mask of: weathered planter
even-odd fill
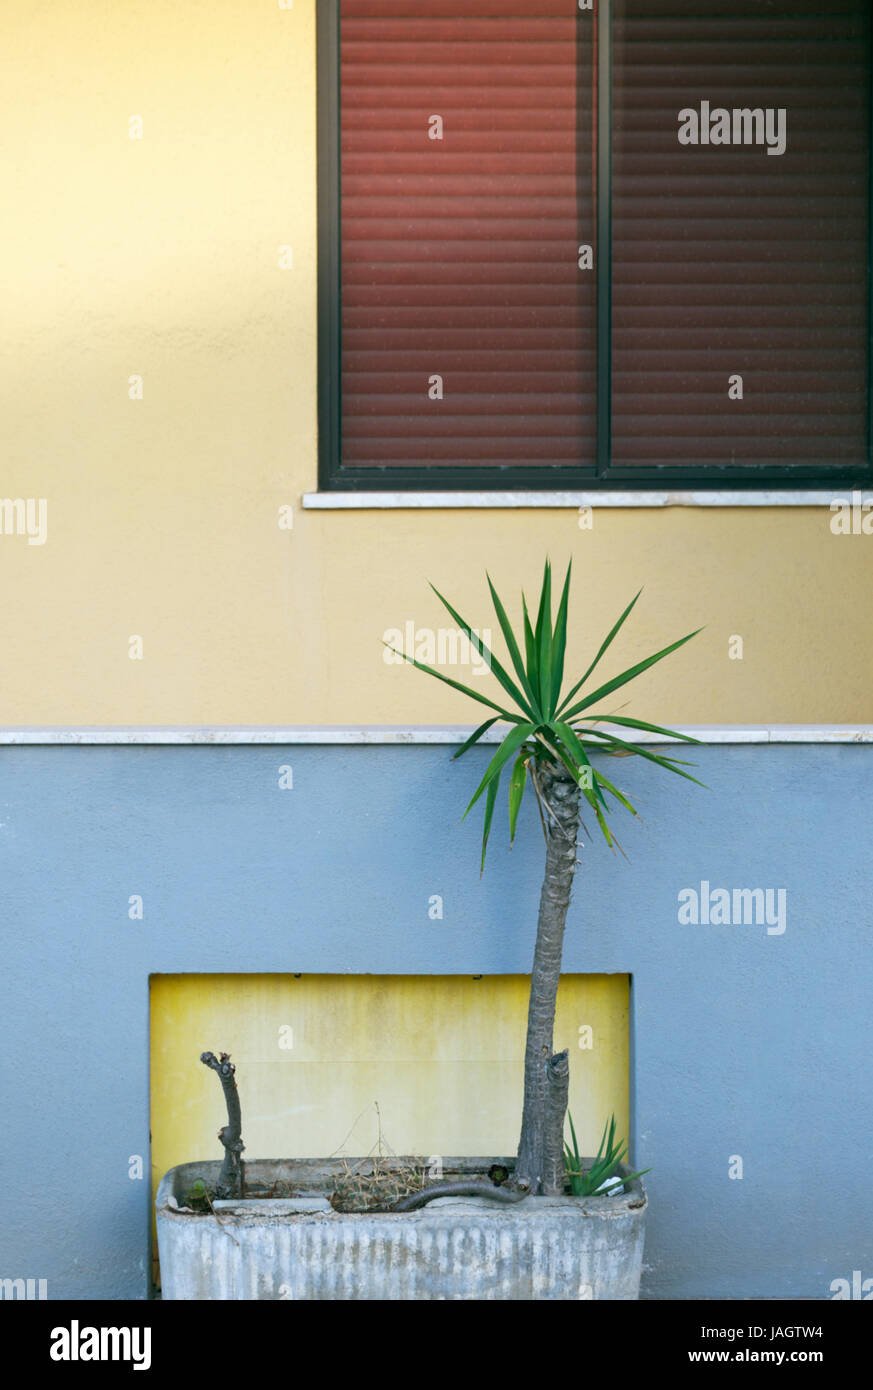
[[[195,1162],[174,1167],[164,1176],[155,1199],[163,1299],[180,1300],[632,1300],[638,1298],[644,1239],[646,1196],[640,1179],[632,1180],[623,1196],[530,1198],[509,1207],[481,1198],[442,1198],[413,1213],[343,1214],[320,1204],[346,1166],[339,1160],[257,1160],[246,1164],[247,1191],[270,1191],[279,1183],[309,1199],[258,1203],[258,1211],[228,1204],[215,1216],[179,1212],[195,1179],[214,1186],[221,1163]],[[512,1169],[512,1159],[444,1159],[443,1174],[446,1181],[484,1172],[495,1162]]]

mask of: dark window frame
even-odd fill
[[[317,125],[319,490],[325,492],[419,491],[423,492],[564,491],[744,490],[859,489],[873,487],[873,80],[868,115],[868,194],[867,312],[868,334],[867,381],[867,459],[862,467],[806,465],[764,466],[683,465],[681,469],[616,467],[610,463],[611,361],[611,267],[612,83],[611,0],[599,0],[597,214],[597,466],[558,465],[483,467],[430,466],[349,468],[341,465],[341,189],[339,0],[317,0]],[[873,79],[873,41],[869,62]]]

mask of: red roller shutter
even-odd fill
[[[346,467],[488,466],[593,465],[596,457],[596,271],[579,268],[578,246],[594,243],[594,19],[566,0],[436,0],[426,5],[407,0],[340,0],[341,172],[341,462]]]
[[[614,7],[613,132],[612,465],[624,469],[730,468],[862,466],[866,458],[871,4],[864,0],[617,0]],[[679,144],[679,111],[717,108],[786,111],[785,153],[770,155],[758,144]],[[729,128],[732,138],[752,129],[742,117]]]

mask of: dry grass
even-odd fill
[[[381,1109],[376,1100],[373,1105],[378,1125],[378,1139],[366,1157],[353,1163],[335,1150],[335,1155],[343,1164],[343,1173],[336,1181],[329,1199],[335,1211],[348,1213],[387,1211],[400,1199],[420,1190],[430,1181],[424,1161],[398,1156],[387,1141],[383,1132]],[[339,1148],[343,1149],[366,1111],[361,1111]]]
[[[412,1160],[380,1156],[365,1159],[354,1165],[343,1159],[344,1171],[336,1182],[335,1188],[329,1199],[335,1211],[348,1213],[386,1211],[402,1198],[422,1189],[429,1181],[426,1167]]]

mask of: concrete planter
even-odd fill
[[[270,1201],[229,1202],[216,1209],[218,1216],[179,1212],[195,1179],[214,1186],[220,1162],[191,1162],[171,1169],[163,1178],[155,1201],[163,1298],[175,1300],[633,1300],[638,1298],[644,1239],[646,1195],[639,1178],[621,1196],[532,1198],[508,1207],[481,1198],[441,1198],[418,1211],[404,1214],[346,1214],[334,1212],[325,1198],[345,1166],[337,1160],[263,1160],[246,1163],[247,1192],[273,1191],[278,1183],[295,1195]],[[445,1159],[443,1175],[447,1181],[485,1171],[495,1162],[512,1168],[512,1159]]]

